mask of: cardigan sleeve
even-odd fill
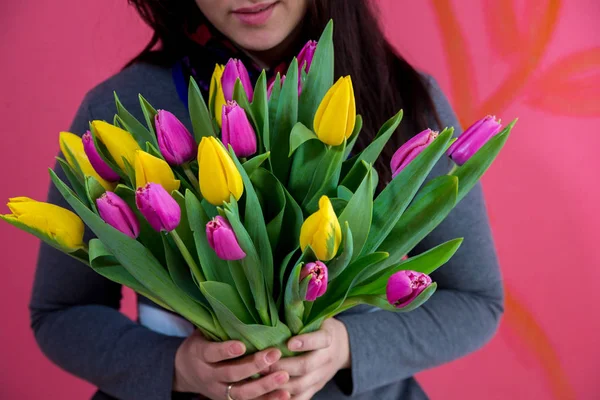
[[[338,383],[347,394],[357,395],[406,379],[421,371],[452,361],[478,349],[490,340],[497,329],[503,309],[503,289],[501,276],[489,224],[481,186],[477,184],[440,225],[415,247],[409,255],[416,255],[449,240],[459,237],[465,238],[463,244],[449,262],[432,274],[432,278],[438,285],[438,290],[423,306],[409,313],[395,313],[381,310],[369,313],[342,314],[338,316],[348,329],[352,360],[350,374],[352,379],[337,379]],[[459,131],[460,126],[449,103],[435,82],[431,78],[428,84],[441,121],[444,125],[453,126]],[[445,158],[434,168],[433,176],[448,173],[450,164]]]
[[[175,354],[183,339],[159,334],[137,324],[119,312],[121,293],[121,286],[97,274],[88,267],[47,245],[42,243],[39,253],[35,278],[30,306],[31,324],[37,343],[45,355],[61,368],[97,386],[102,391],[119,399],[162,400],[171,398]],[[88,123],[92,118],[112,120],[110,115],[96,115],[90,111],[89,94],[78,110],[71,127],[71,132],[81,134],[87,130]],[[48,193],[48,201],[63,207],[70,208],[53,185]],[[59,166],[55,170],[61,179],[66,180]]]

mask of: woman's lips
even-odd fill
[[[273,3],[265,3],[259,4],[255,6],[237,9],[233,11],[233,14],[243,23],[250,25],[261,25],[267,22],[271,15],[275,6],[279,3],[275,2]]]

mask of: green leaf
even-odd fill
[[[114,93],[113,91],[117,109],[117,114],[124,129],[130,133],[131,133],[142,149],[146,142],[150,142],[158,146],[155,136],[141,123],[123,106],[115,91]]]
[[[219,320],[228,333],[231,339],[240,340],[246,344],[247,352],[251,353],[271,347],[276,347],[280,349],[284,355],[291,355],[286,345],[287,340],[291,337],[291,333],[284,323],[279,322],[273,327],[262,325],[250,324],[246,324],[239,319],[236,315],[226,304],[228,297],[235,296],[235,292],[230,289],[224,289],[223,285],[215,282],[206,282],[201,285],[201,289],[212,306]]]
[[[281,91],[275,122],[270,139],[271,148],[277,150],[271,153],[271,169],[275,176],[285,185],[288,179],[289,172],[291,161],[288,157],[287,151],[290,147],[290,133],[298,120],[298,67],[297,60],[295,57],[289,66],[284,84]]]
[[[243,163],[242,165],[246,172],[248,176],[252,176],[255,170],[256,170],[269,158],[270,154],[269,152],[265,153],[264,153],[257,155],[249,160]]]
[[[284,282],[287,274],[288,266],[290,263],[291,259],[295,256],[298,249],[299,248],[296,248],[285,256],[281,263],[279,270],[279,288],[283,288],[284,286]]]
[[[356,119],[354,128],[353,132],[347,141],[347,145],[346,150],[344,154],[344,160],[347,160],[349,156],[350,156],[355,145],[363,125],[362,115],[356,115]]]
[[[235,317],[245,324],[250,324],[254,322],[250,315],[249,315],[243,302],[239,295],[233,287],[224,283],[216,282],[202,282],[200,287],[204,295],[208,298],[211,305],[217,300],[222,305],[228,309]],[[215,311],[220,320],[219,313],[216,306]],[[229,334],[231,333],[225,327],[226,332]]]
[[[147,100],[140,94],[138,94],[139,101],[143,112],[148,129],[152,136],[153,140],[148,141],[156,146],[154,147],[158,147],[158,142],[157,144],[155,125],[154,125],[157,112]]]
[[[290,137],[290,148],[289,152],[288,157],[291,157],[295,150],[307,141],[316,139],[317,140],[319,139],[314,132],[306,127],[303,123],[297,122],[294,126],[291,132]]]
[[[271,248],[272,249],[276,248],[281,231],[286,204],[286,197],[282,185],[273,174],[262,168],[258,168],[250,177],[252,183],[260,199],[261,208],[263,212],[264,219],[267,224],[266,226]]]
[[[170,236],[162,235],[163,247],[165,252],[167,268],[171,278],[177,287],[189,297],[201,304],[203,304],[208,307],[208,303],[200,291],[199,287],[195,284],[195,280],[186,262],[177,248]]]
[[[315,112],[318,108],[321,101],[334,82],[334,58],[333,35],[333,21],[330,20],[322,34],[318,42],[307,78],[304,84],[299,104],[299,116],[298,120],[308,127],[312,129]],[[288,74],[286,82],[291,79]]]
[[[265,148],[269,151],[271,150],[271,138],[274,132],[281,90],[281,77],[280,73],[277,73],[273,86],[272,92],[268,102],[269,126],[269,137],[264,139]]]
[[[333,208],[336,215],[341,215],[341,214],[347,205],[348,201],[344,199],[336,198],[330,198],[331,203]]]
[[[235,287],[245,305],[248,312],[252,317],[254,323],[261,323],[261,318],[257,311],[256,306],[250,285],[240,261],[228,261],[229,271],[232,277],[233,281],[230,285]]]
[[[199,261],[197,254],[193,232],[190,226],[189,221],[189,216],[187,211],[187,207],[186,200],[184,195],[177,191],[173,191],[172,196],[178,204],[180,208],[181,212],[180,222],[175,230],[178,235],[181,239],[186,248],[190,250],[190,252],[194,257],[194,261],[197,262]]]
[[[361,160],[369,164],[374,164],[394,132],[395,132],[403,118],[403,112],[402,110],[384,124],[379,131],[375,139],[361,152],[349,160],[345,161],[342,170],[343,179],[341,184],[354,191],[364,176],[364,170],[361,165]],[[360,177],[356,177],[357,173]]]
[[[123,162],[125,167],[125,171],[128,177],[129,182],[132,187],[136,187],[136,182],[137,184],[136,178],[136,174],[135,169],[129,162],[125,157],[122,157]]]
[[[441,176],[429,182],[423,189],[427,194],[418,197],[397,222],[386,239],[378,246],[378,251],[389,251],[390,257],[377,268],[372,269],[372,275],[392,265],[398,264],[404,256],[411,250],[445,219],[454,207],[457,199],[458,179],[452,176]],[[364,275],[362,279],[367,279],[371,275]]]
[[[262,142],[264,150],[269,152],[269,112],[268,108],[269,108],[267,92],[267,83],[266,72],[263,70],[259,77],[255,86],[253,101],[251,105],[252,111],[256,121],[257,134],[259,138],[259,143]]]
[[[496,135],[491,139],[463,165],[456,170],[453,175],[459,178],[458,198],[457,202],[461,201],[475,185],[491,165],[505,144],[517,120],[514,120],[500,133]]]
[[[320,141],[308,141],[298,149],[294,154],[288,183],[287,187],[292,195],[299,203],[303,201],[313,181],[313,177],[327,151],[327,147]]]
[[[344,186],[340,185],[337,189],[337,197],[346,201],[346,202],[350,201],[350,200],[354,194],[353,192]],[[362,167],[365,167],[364,163]]]
[[[324,195],[328,195],[330,197],[335,194],[335,190],[339,180],[345,147],[345,141],[342,145],[329,147],[326,152],[314,173],[311,185],[308,190],[305,200],[302,203],[303,208],[309,213],[313,212],[317,209],[319,198]]]
[[[76,198],[74,194],[54,172],[50,171],[52,180],[65,199],[102,242],[108,250],[127,271],[152,293],[161,299],[175,311],[196,325],[216,336],[220,334],[211,314],[207,310],[180,291],[172,281],[165,269],[145,246],[107,224]]]
[[[67,161],[59,157],[56,157],[57,162],[59,163],[72,188],[75,192],[80,200],[89,207],[89,200],[87,199],[87,195],[85,187],[77,177],[75,172],[67,162]]]
[[[350,296],[384,294],[389,279],[394,273],[404,270],[410,270],[427,274],[429,275],[437,269],[448,262],[458,249],[464,240],[460,238],[444,243],[419,255],[412,257],[405,261],[401,261],[400,264],[390,267],[373,276],[369,279],[360,283],[351,291]]]
[[[102,196],[106,191],[102,185],[92,176],[87,176],[85,181],[86,185],[86,195],[90,205],[91,205],[92,209],[95,213],[99,213],[96,205],[96,200]]]
[[[151,300],[165,309],[173,311],[168,305],[158,298],[152,293],[127,271],[101,242],[100,240],[93,238],[89,244],[89,253],[90,267],[97,273],[112,281],[132,289],[136,292]]]
[[[293,335],[296,335],[303,327],[302,319],[304,312],[304,306],[303,301],[305,297],[301,295],[300,284],[300,275],[303,264],[299,263],[294,268],[288,280],[285,291],[284,302],[285,320]]]
[[[379,248],[380,244],[386,239],[402,215],[440,157],[444,154],[448,142],[452,136],[453,129],[446,129],[440,135],[391,181],[375,200],[373,211],[373,221],[367,242],[363,250],[365,254]]]
[[[344,229],[343,240],[341,245],[342,253],[337,257],[332,260],[328,265],[328,277],[330,281],[334,279],[341,274],[344,270],[349,264],[351,260],[353,253],[353,241],[352,232],[350,228],[349,223],[346,221],[343,225]]]
[[[212,117],[207,107],[201,92],[194,78],[190,76],[188,90],[188,107],[194,135],[196,143],[200,143],[202,137],[209,136],[215,136],[212,121]]]
[[[352,230],[353,250],[354,251],[352,259],[356,259],[361,252],[369,234],[373,212],[373,204],[372,169],[368,164],[366,167],[368,171],[363,181],[353,195],[342,213],[338,218],[341,225],[348,224]]]

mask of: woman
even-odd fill
[[[282,360],[280,351],[269,349],[247,357],[241,342],[211,343],[192,330],[188,323],[140,297],[139,325],[118,313],[121,287],[47,246],[42,244],[31,305],[32,325],[41,350],[59,366],[100,387],[94,399],[139,399],[198,398],[247,400],[254,399],[342,399],[348,396],[368,400],[423,399],[427,397],[412,377],[417,372],[454,360],[482,346],[495,332],[503,307],[501,280],[480,187],[476,187],[456,208],[447,219],[414,250],[415,254],[455,237],[466,237],[462,247],[448,264],[432,275],[440,289],[424,306],[409,314],[398,314],[361,307],[326,321],[321,331],[290,339],[288,346],[303,355]],[[335,20],[336,76],[352,75],[359,110],[366,122],[357,144],[362,148],[372,140],[378,127],[401,107],[406,111],[402,127],[385,150],[385,161],[376,166],[383,182],[391,180],[388,165],[392,152],[413,134],[428,126],[437,129],[459,125],[446,99],[432,79],[421,76],[386,43],[367,0],[129,0],[155,32],[146,49],[121,72],[87,93],[70,130],[82,134],[91,119],[111,120],[115,111],[112,90],[118,90],[121,102],[141,120],[136,96],[141,93],[157,108],[169,110],[184,119],[187,81],[192,75],[206,92],[215,63],[224,64],[230,57],[241,58],[255,72],[267,67],[271,76],[295,55],[308,39],[317,39],[330,18]],[[431,176],[447,173],[450,162],[443,160],[435,168]],[[48,201],[66,206],[58,192],[52,188]],[[261,379],[246,379],[261,372]]]

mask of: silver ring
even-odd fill
[[[229,384],[227,387],[226,392],[227,400],[234,400],[231,396],[230,392],[234,385],[235,384]]]

